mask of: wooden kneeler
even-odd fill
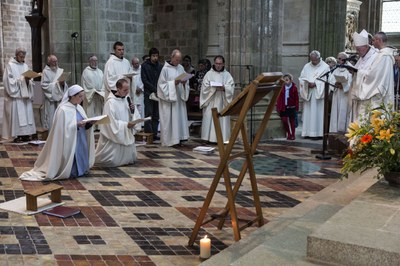
[[[276,101],[280,93],[282,82],[282,72],[275,72],[273,73],[262,73],[250,84],[223,110],[219,114],[216,108],[212,109],[213,120],[215,128],[220,158],[220,163],[208,192],[197,220],[188,244],[192,246],[197,236],[201,226],[216,219],[221,219],[217,227],[221,229],[229,212],[235,241],[241,240],[240,231],[248,227],[257,222],[260,228],[264,223],[255,174],[252,157],[266,127],[270,117],[275,107]],[[239,227],[235,203],[235,198],[248,169],[256,213],[257,217],[240,228]],[[259,101],[270,92],[274,92],[263,119],[253,141],[252,145],[249,144],[245,123],[245,119],[248,111]],[[221,175],[223,175],[228,199],[225,209],[221,213],[211,215],[211,218],[205,221],[204,220],[206,214],[214,194],[220,181]],[[225,147],[223,139],[219,118],[219,116],[238,115],[238,119],[232,131],[229,142]],[[246,159],[243,165],[239,176],[232,190],[232,186],[228,166],[228,161],[243,155]],[[233,147],[236,142],[239,132],[241,132],[243,141],[243,151],[236,154],[231,154]]]
[[[48,193],[51,193],[50,197],[52,202],[55,203],[61,203],[61,189],[64,187],[56,184],[50,184],[48,185],[33,189],[24,191],[26,196],[26,206],[27,210],[32,211],[37,211],[38,208],[37,203],[37,197],[44,195]]]

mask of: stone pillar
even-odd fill
[[[208,42],[206,56],[209,59],[213,62],[213,58],[217,55],[222,54],[220,44],[221,46],[220,39],[220,19],[221,17],[219,13],[220,12],[219,7],[221,1],[209,0],[208,1]]]
[[[358,32],[358,28],[359,16],[360,6],[362,3],[361,1],[353,0],[347,0],[346,24],[345,39],[345,51],[348,53],[355,53],[355,48],[353,40],[352,35],[354,32]]]
[[[346,12],[347,0],[311,0],[311,6],[310,45],[310,50],[317,50],[321,52],[321,55],[324,59],[329,56],[336,56],[339,51],[344,51],[345,37],[345,30]]]
[[[30,16],[25,16],[26,20],[28,21],[31,28],[31,38],[32,60],[32,69],[37,72],[42,72],[42,54],[41,56],[42,41],[41,28],[46,19],[43,15],[42,11],[43,9],[43,0],[38,0],[40,1],[34,0],[36,1],[31,1],[31,11]]]

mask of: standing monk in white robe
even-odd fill
[[[360,118],[365,115],[368,108],[375,108],[379,106],[383,103],[386,104],[394,104],[394,93],[393,88],[394,84],[393,71],[394,58],[391,49],[389,53],[387,48],[377,44],[378,34],[375,34],[373,42],[377,49],[376,49],[368,45],[368,33],[364,30],[360,32],[360,34],[354,32],[353,37],[357,52],[360,58],[355,66],[359,70],[354,75],[351,89],[352,105],[351,121],[359,121]],[[386,35],[382,33],[385,39],[385,44],[387,39]]]
[[[16,142],[28,141],[31,135],[36,133],[36,128],[33,113],[32,101],[33,95],[33,88],[34,84],[32,79],[26,78],[21,74],[28,70],[27,64],[23,63],[27,52],[23,49],[17,47],[15,54],[15,58],[11,58],[5,68],[3,76],[4,88],[4,108],[2,128],[2,138],[4,139],[17,138],[13,141]]]
[[[328,65],[322,60],[318,51],[315,50],[310,53],[310,62],[304,66],[299,78],[300,86],[300,95],[303,99],[303,112],[302,119],[303,123],[302,128],[302,137],[323,137],[324,111],[324,82],[317,80],[317,79],[330,70]]]
[[[78,85],[72,85],[66,92],[60,104],[55,113],[53,124],[45,144],[36,161],[32,170],[23,173],[19,178],[23,180],[34,181],[48,181],[78,177],[87,174],[94,163],[94,137],[92,127],[92,123],[83,121],[87,117],[83,109],[80,104],[81,104],[85,96],[83,88]]]
[[[340,52],[337,57],[338,63],[341,67],[336,68],[333,72],[329,77],[329,83],[335,84],[336,88],[330,86],[330,90],[333,92],[332,97],[332,101],[330,117],[330,121],[329,132],[346,132],[348,125],[348,94],[352,80],[352,74],[344,66],[348,65],[351,66],[350,62],[344,62],[349,56],[344,52]]]
[[[178,76],[185,72],[184,68],[180,64],[182,57],[180,50],[174,50],[172,53],[170,62],[166,62],[161,71],[157,87],[157,94],[160,100],[159,105],[160,124],[161,142],[162,146],[172,146],[180,143],[180,142],[189,138],[188,120],[187,118],[186,101],[188,100],[190,88],[187,80],[175,80]]]
[[[139,111],[141,117],[143,118],[145,117],[144,98],[144,85],[141,78],[141,66],[139,60],[139,58],[135,57],[131,60],[132,65],[133,73],[135,73],[134,80],[135,87],[134,101],[135,109]],[[144,123],[141,123],[142,127]]]
[[[119,79],[126,78],[125,74],[129,74],[133,72],[129,60],[123,57],[124,55],[124,45],[122,42],[116,41],[113,46],[114,53],[111,54],[104,68],[104,74],[103,79],[104,77],[105,95],[105,99],[108,99],[108,96],[111,91],[117,91],[116,83]],[[133,90],[130,90],[129,95],[132,99],[134,94]],[[132,82],[132,77],[129,77],[130,84]],[[129,85],[134,89],[134,83]]]
[[[217,142],[216,134],[212,116],[212,108],[217,108],[218,112],[225,108],[233,99],[234,89],[234,81],[229,72],[224,69],[225,60],[223,56],[219,55],[214,58],[214,64],[211,70],[207,72],[203,79],[200,92],[200,108],[203,109],[202,127],[201,138],[206,141]],[[231,131],[230,124],[230,116],[219,117],[223,140],[224,142],[229,140]],[[219,83],[221,86],[212,86],[211,82]]]
[[[54,55],[48,55],[48,62],[42,72],[41,84],[44,95],[44,121],[42,121],[44,127],[50,130],[52,126],[53,118],[55,111],[57,108],[63,97],[64,93],[68,88],[68,87],[65,81],[58,81],[58,80],[64,71],[63,69],[58,67],[58,58]]]
[[[129,106],[126,96],[128,95],[130,90],[129,83],[126,79],[119,79],[116,84],[117,91],[113,94],[111,93],[105,103],[103,114],[109,116],[110,120],[110,124],[100,125],[100,137],[96,148],[95,159],[95,163],[104,167],[115,167],[135,163],[137,155],[135,143],[135,123],[130,121],[137,119],[133,114],[132,118],[131,108],[133,112],[134,105]]]
[[[104,102],[104,95],[103,74],[102,70],[97,67],[97,57],[93,55],[89,59],[89,66],[86,67],[82,74],[82,86],[85,92],[85,99],[83,102],[83,106],[85,110],[88,117],[92,117],[102,115]]]

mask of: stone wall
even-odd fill
[[[49,21],[47,26],[49,34],[45,43],[44,55],[46,56],[51,53],[55,53],[59,59],[60,66],[73,73],[73,78],[76,66],[77,79],[79,83],[81,73],[86,66],[88,57],[93,54],[97,54],[99,61],[99,67],[103,69],[109,55],[113,51],[112,47],[115,41],[122,41],[125,46],[125,57],[130,60],[133,56],[137,56],[141,58],[144,52],[143,41],[144,28],[143,24],[144,18],[142,0],[125,0],[115,1],[109,0],[105,1],[99,0],[73,0],[69,1],[55,0],[50,2],[51,6],[47,15]],[[77,31],[79,35],[75,41],[70,35]],[[76,65],[74,62],[76,56]]]
[[[204,45],[204,31],[201,26],[207,18],[204,8],[207,1],[191,0],[144,0],[145,25],[144,38],[144,44],[146,52],[152,47],[157,47],[160,51],[160,57],[168,59],[173,49],[178,48],[182,51],[183,55],[187,54],[191,56],[193,65],[197,66],[197,62],[204,54],[204,48],[201,47]]]
[[[30,7],[29,2],[25,0],[1,0],[0,3],[1,7],[0,12],[0,80],[2,80],[3,70],[6,63],[8,62],[9,58],[15,56],[15,48],[20,47],[25,48],[27,51],[26,62],[31,66],[31,34],[29,25],[24,16],[29,15]]]

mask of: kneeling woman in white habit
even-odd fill
[[[87,118],[86,114],[80,104],[83,100],[85,96],[83,88],[78,85],[72,85],[65,93],[61,103],[56,110],[53,120],[53,124],[46,142],[34,165],[33,169],[20,175],[20,179],[31,181],[47,181],[72,178],[81,176],[87,173],[94,162],[94,137],[91,123],[82,121]]]

